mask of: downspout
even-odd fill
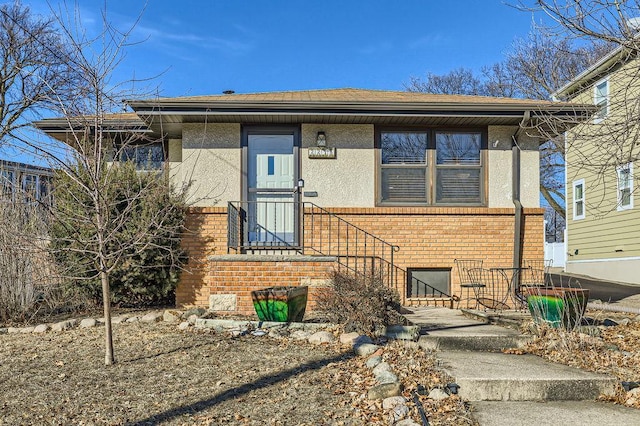
[[[530,111],[525,111],[523,118],[520,123],[517,131],[512,136],[512,200],[515,210],[514,220],[513,261],[512,267],[517,268],[521,267],[522,261],[522,236],[523,214],[523,207],[520,198],[520,186],[521,182],[520,175],[520,148],[517,142],[517,136],[526,123],[530,118]],[[513,288],[517,289],[519,285],[520,274],[514,274]]]

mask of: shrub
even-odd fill
[[[179,278],[180,269],[186,259],[186,253],[179,247],[185,219],[185,191],[178,191],[171,184],[167,173],[138,172],[132,162],[123,162],[102,169],[111,176],[104,178],[101,194],[108,202],[107,216],[109,229],[104,234],[108,236],[107,249],[112,255],[113,263],[109,272],[112,303],[122,306],[134,307],[174,303],[174,291]],[[51,229],[52,241],[52,251],[66,278],[68,285],[79,289],[98,304],[102,302],[102,290],[95,253],[97,236],[95,216],[95,204],[83,183],[91,176],[79,165],[73,169],[73,179],[69,173],[58,172],[54,178],[54,193],[55,205]]]
[[[335,323],[344,325],[346,332],[354,331],[370,335],[374,335],[379,329],[385,326],[399,323],[400,316],[398,312],[400,309],[399,296],[395,290],[388,288],[385,284],[383,275],[375,271],[366,274],[349,272],[337,269],[331,272],[332,289],[321,294],[318,299],[317,308],[318,312],[328,320]]]

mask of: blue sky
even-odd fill
[[[428,72],[443,74],[460,67],[470,68],[477,72],[484,66],[500,61],[515,39],[527,36],[535,17],[509,6],[514,0],[395,0],[321,0],[147,0],[68,0],[67,5],[73,9],[75,3],[79,7],[82,25],[89,34],[96,34],[102,23],[101,13],[106,3],[108,20],[121,30],[130,29],[141,15],[130,40],[135,43],[126,50],[127,56],[113,77],[112,83],[151,78],[151,82],[136,85],[141,98],[158,95],[167,97],[218,94],[227,89],[241,93],[338,88],[347,87],[388,90],[403,90],[412,76],[421,77]],[[21,151],[5,147],[0,150],[0,158],[39,164],[42,160]],[[50,4],[57,8],[60,3],[55,0],[21,0],[37,14],[50,15]]]
[[[393,90],[403,90],[411,76],[422,76],[429,71],[437,75],[462,66],[476,70],[500,60],[515,38],[525,36],[531,26],[533,15],[513,9],[501,0],[458,0],[454,1],[416,0],[391,1],[371,0],[348,1],[220,0],[149,0],[134,33],[133,41],[144,41],[128,50],[127,59],[117,76],[125,80],[135,73],[136,77],[157,77],[152,84],[159,87],[161,96],[181,96],[215,94],[231,88],[239,93],[348,87]],[[108,0],[108,18],[121,29],[130,26],[146,2],[138,0]],[[99,24],[101,0],[79,0],[82,17],[86,28]],[[47,12],[47,1],[23,1],[35,10]]]

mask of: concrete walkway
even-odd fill
[[[621,424],[640,424],[640,411],[612,404],[605,404],[594,401],[601,394],[613,394],[616,378],[548,362],[534,355],[514,355],[502,353],[503,349],[523,346],[530,337],[521,335],[517,330],[490,324],[467,317],[459,310],[426,307],[422,308],[409,308],[410,313],[403,315],[414,324],[421,326],[420,345],[427,349],[435,349],[441,365],[455,380],[460,387],[459,392],[461,397],[471,402],[480,425],[532,425],[560,424],[593,425]]]

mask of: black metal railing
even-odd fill
[[[369,276],[377,275],[390,287],[410,296],[408,289],[408,272],[395,264],[394,254],[401,248],[387,242],[339,216],[313,203],[308,202],[298,203],[291,201],[245,201],[228,203],[228,251],[245,252],[256,250],[294,250],[302,254],[334,256],[341,266],[354,273]],[[428,297],[437,297],[450,298],[451,296],[418,279],[413,278]]]

